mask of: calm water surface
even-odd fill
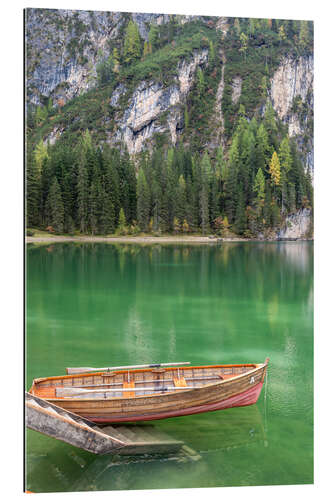
[[[253,406],[159,421],[153,425],[192,447],[202,458],[197,461],[180,461],[153,457],[120,459],[114,456],[96,456],[28,429],[26,447],[26,488],[36,492],[81,491],[255,485],[302,484],[313,482],[313,244],[306,242],[284,243],[232,243],[221,246],[153,246],[97,244],[57,244],[39,247],[31,245],[27,248],[26,363],[26,387],[30,387],[33,378],[63,374],[66,366],[101,366],[189,360],[194,364],[263,362],[267,355],[271,359],[267,381],[257,404]]]

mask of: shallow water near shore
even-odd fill
[[[26,356],[26,389],[30,388],[33,378],[63,374],[67,366],[102,366],[164,362],[191,361],[192,365],[246,362],[263,362],[268,355],[270,359],[267,381],[257,405],[159,421],[153,425],[197,451],[201,459],[177,461],[175,457],[134,457],[96,456],[28,429],[26,444],[26,489],[36,492],[83,491],[255,485],[306,484],[313,482],[313,242],[242,242],[192,246],[187,244],[143,246],[133,244],[59,243],[42,246],[27,245]]]

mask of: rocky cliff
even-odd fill
[[[310,170],[312,174],[314,166],[313,161],[313,94],[314,62],[313,55],[297,57],[296,58],[288,57],[283,58],[271,81],[270,97],[273,107],[282,121],[288,125],[289,136],[297,139],[301,150],[304,152],[305,164]]]
[[[281,229],[277,233],[277,239],[302,239],[311,237],[312,233],[312,215],[310,209],[304,208],[291,215],[287,216],[283,224]]]
[[[149,30],[152,25],[161,26],[172,22],[181,25],[200,22],[216,31],[220,40],[226,39],[232,21],[227,18],[207,18],[196,16],[174,16],[154,14],[98,12],[59,10],[26,9],[26,86],[27,104],[42,105],[51,97],[53,107],[61,107],[75,97],[82,95],[97,86],[97,66],[110,56],[115,46],[121,51],[125,27],[131,18],[136,23],[143,43],[149,40]],[[184,132],[186,102],[192,99],[190,95],[198,67],[207,67],[208,48],[203,50],[194,49],[190,57],[180,58],[175,62],[174,77],[166,84],[160,79],[152,78],[141,81],[133,88],[127,88],[126,82],[121,82],[115,87],[109,100],[111,119],[104,115],[105,131],[105,140],[113,145],[126,145],[130,154],[136,154],[150,146],[156,134],[166,134],[168,143],[175,145]],[[297,138],[300,150],[304,153],[304,164],[313,171],[313,151],[312,132],[313,110],[313,55],[297,57],[281,53],[280,63],[272,75],[268,95],[279,118],[288,125],[289,135]],[[227,142],[224,128],[223,97],[229,90],[225,88],[224,75],[225,67],[229,64],[224,51],[220,49],[216,62],[221,68],[220,78],[215,87],[215,100],[210,117],[211,131],[205,145],[211,149]],[[235,74],[230,83],[231,101],[235,111],[242,100],[244,83],[240,74]],[[54,143],[67,126],[56,126],[49,129],[43,140]],[[119,105],[120,97],[126,95],[126,103]]]
[[[180,154],[172,163],[175,175],[168,168],[169,183],[185,203],[198,212],[190,230],[219,224],[219,232],[231,226],[235,234],[275,234],[282,238],[306,236],[311,232],[312,178],[314,165],[313,148],[313,28],[311,22],[217,17],[185,16],[157,14],[94,12],[63,10],[27,9],[25,14],[27,139],[31,184],[40,183],[45,192],[43,204],[49,194],[49,185],[37,174],[42,168],[40,157],[52,156],[51,168],[63,195],[68,196],[67,208],[72,214],[67,226],[78,225],[77,203],[70,200],[78,194],[76,162],[70,174],[74,159],[64,159],[67,154],[75,154],[84,137],[95,149],[96,158],[104,154],[107,163],[109,149],[130,161],[137,175],[147,155],[141,155],[147,151],[160,155],[153,169],[176,151]],[[103,184],[106,193],[110,188],[100,171],[100,180],[93,182],[93,173],[87,168],[89,196]],[[148,210],[156,228],[162,216],[156,214],[158,202]],[[175,216],[172,209],[163,227],[172,230]],[[156,173],[154,188],[165,189],[164,178]],[[30,220],[38,220],[38,195],[32,202],[36,215]],[[114,217],[118,218],[121,208],[116,199]],[[167,205],[179,207],[180,202],[173,198]],[[206,177],[206,192],[201,191],[202,179]],[[187,217],[180,211],[182,221],[192,218],[189,210]],[[132,212],[127,209],[132,221],[136,220]],[[114,177],[123,176],[120,170]],[[152,175],[148,168],[147,179]]]

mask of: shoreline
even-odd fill
[[[106,243],[141,243],[153,244],[172,243],[195,244],[244,242],[266,242],[301,241],[313,241],[313,239],[282,240],[272,239],[260,239],[238,238],[229,238],[201,236],[130,236],[109,237],[97,236],[26,236],[25,243],[47,243],[74,242],[95,243],[99,242]]]

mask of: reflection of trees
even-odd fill
[[[103,340],[110,354],[116,344],[119,359],[129,357],[134,361],[137,356],[159,359],[179,357],[182,352],[191,354],[191,346],[202,345],[215,355],[234,350],[240,336],[244,337],[244,346],[249,341],[245,335],[252,335],[251,344],[256,353],[260,345],[266,351],[269,338],[280,337],[281,341],[286,334],[281,321],[303,321],[309,321],[312,310],[311,292],[312,288],[312,245],[307,243],[226,243],[220,246],[159,245],[109,244],[55,244],[51,247],[27,248],[27,276],[28,306],[49,326],[53,321],[60,321],[68,336],[84,341],[89,345],[89,339]],[[295,307],[296,318],[290,316],[290,307]],[[261,330],[265,330],[266,340],[264,346]]]

